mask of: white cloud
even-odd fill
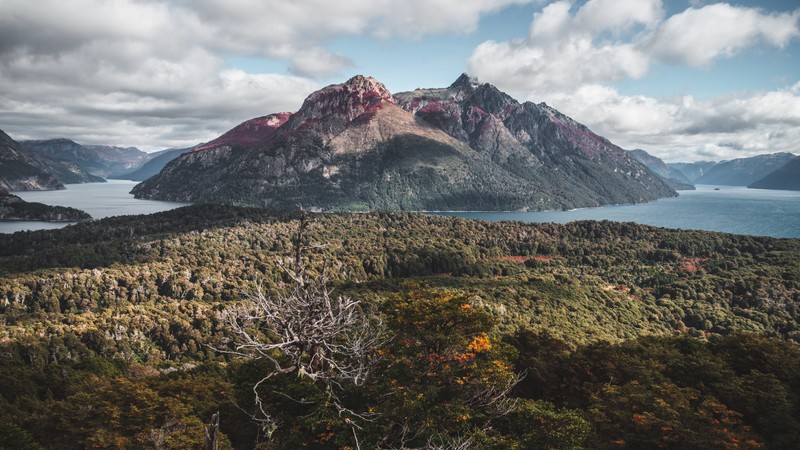
[[[648,55],[631,42],[624,40],[632,34],[638,35],[658,22],[662,14],[661,0],[590,0],[575,12],[570,1],[560,1],[549,4],[534,15],[528,38],[504,42],[486,41],[475,49],[468,62],[470,72],[485,80],[498,83],[500,87],[517,93],[537,92],[542,93],[558,89],[570,89],[576,86],[613,81],[625,78],[640,78],[647,72],[650,62]]]
[[[707,65],[721,57],[730,57],[746,48],[762,43],[782,48],[792,39],[800,36],[799,20],[800,10],[789,13],[766,13],[758,9],[737,7],[724,3],[718,3],[697,9],[692,8],[671,17],[662,24],[647,46],[657,57],[663,60],[685,63],[697,66]]]
[[[288,1],[282,0],[176,0],[178,11],[187,23],[196,24],[196,35],[203,38],[206,46],[232,52],[282,58],[291,61],[291,66],[299,75],[306,71],[311,75],[335,73],[351,64],[345,56],[333,54],[322,48],[320,43],[334,37],[346,35],[373,36],[379,38],[401,37],[415,39],[426,35],[446,33],[468,33],[475,30],[482,16],[513,4],[527,4],[532,0],[350,0],[343,2],[320,0]],[[322,61],[311,62],[317,56],[322,56]],[[325,63],[330,64],[326,73],[322,69]]]
[[[663,100],[645,96],[626,96],[609,87],[598,85],[582,86],[575,93],[558,93],[548,101],[564,113],[588,124],[595,131],[624,148],[642,148],[667,161],[692,161],[702,159],[727,159],[777,152],[800,153],[800,95],[795,86],[784,89],[751,94],[741,93],[701,101],[688,95]]]
[[[353,65],[350,59],[325,47],[329,40],[341,36],[403,37],[413,39],[435,33],[467,33],[476,29],[481,16],[513,4],[527,3],[532,0],[355,0],[337,3],[326,0],[45,0],[4,0],[0,2],[0,127],[18,139],[66,136],[87,143],[136,145],[149,149],[190,145],[204,139],[211,139],[242,120],[277,111],[296,110],[308,94],[319,86],[312,78],[334,75]],[[229,68],[221,55],[270,58],[284,62],[289,73],[251,74]]]
[[[800,35],[800,9],[786,13],[773,13],[721,3],[688,9],[667,18],[660,0],[635,1],[590,0],[579,7],[571,0],[551,2],[533,15],[528,36],[503,42],[487,41],[476,47],[468,61],[469,73],[518,97],[536,102],[544,101],[576,119],[625,148],[643,148],[669,161],[709,158],[723,159],[768,152],[787,151],[800,154],[800,82],[781,90],[751,93],[734,93],[717,98],[699,100],[686,95],[669,98],[623,95],[607,85],[620,80],[645,78],[655,62],[704,66],[759,45],[783,48]]]
[[[533,16],[529,35],[524,38],[502,42],[486,41],[475,49],[468,62],[470,73],[519,94],[537,93],[544,95],[553,90],[572,88],[587,84],[608,83],[628,78],[637,79],[646,76],[653,62],[659,61],[706,65],[721,57],[730,57],[747,48],[762,44],[781,48],[800,35],[800,9],[790,13],[766,13],[759,9],[734,6],[723,3],[689,9],[665,19],[661,0],[589,0],[578,9],[570,0],[561,0],[549,4]]]

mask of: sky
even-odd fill
[[[297,111],[306,95],[326,85],[342,82],[356,74],[373,76],[394,92],[430,87],[446,87],[463,72],[503,90],[520,101],[545,102],[626,149],[641,148],[669,162],[730,159],[783,151],[800,154],[800,3],[796,0],[744,0],[731,3],[689,0],[228,0],[1,0],[0,5],[0,128],[17,140],[65,137],[83,144],[134,146],[146,151],[185,147],[211,140],[244,120],[280,111]]]

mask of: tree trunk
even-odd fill
[[[211,423],[205,427],[205,436],[203,450],[218,450],[218,441],[219,419],[219,412],[212,414]]]

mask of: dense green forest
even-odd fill
[[[381,335],[367,354],[370,372],[351,383],[333,377],[339,366],[326,366],[316,372],[287,371],[258,383],[293,356],[275,349],[258,358],[237,356],[240,341],[226,317],[260,291],[265,298],[281,298],[297,284],[285,262],[297,256],[300,221],[296,214],[214,205],[198,205],[147,216],[109,218],[64,229],[0,235],[0,448],[201,448],[211,415],[220,412],[219,448],[382,448],[519,449],[542,448],[790,448],[800,440],[800,241],[665,229],[615,222],[578,222],[565,225],[496,223],[406,213],[312,214],[299,243],[306,247],[300,258],[308,280],[323,280],[333,296],[356,299],[358,314]],[[256,323],[253,336],[268,344],[280,337]],[[328,348],[328,356],[345,345],[338,340]]]

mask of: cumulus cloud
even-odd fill
[[[627,96],[610,87],[598,85],[587,85],[572,93],[557,93],[551,100],[561,111],[590,125],[592,129],[624,148],[643,148],[669,162],[709,159],[721,160],[775,152],[788,152],[797,154],[800,147],[800,96],[795,87],[765,92],[731,94],[716,98],[699,100],[689,96],[661,99],[644,96]]]
[[[676,15],[666,16],[661,0],[589,0],[579,7],[571,0],[559,0],[548,4],[533,15],[528,35],[519,39],[501,42],[487,41],[476,47],[468,61],[469,71],[483,81],[490,82],[520,98],[547,102],[625,148],[641,147],[669,161],[715,157],[721,159],[775,151],[798,152],[800,145],[800,82],[781,90],[756,93],[733,93],[719,98],[698,100],[688,96],[669,98],[623,95],[609,85],[619,80],[645,78],[655,63],[709,66],[719,59],[729,57],[758,45],[783,48],[800,35],[800,11],[777,13],[720,3],[704,6],[699,2]]]
[[[440,33],[467,33],[475,30],[482,15],[531,0],[356,0],[338,3],[327,0],[71,0],[3,0],[0,4],[0,127],[18,139],[68,136],[85,143],[136,145],[149,149],[189,145],[215,137],[242,120],[277,111],[296,110],[308,94],[319,87],[314,78],[335,75],[354,64],[347,56],[335,53],[326,47],[328,40],[343,36],[399,37],[409,39]],[[224,56],[265,57],[285,63],[286,73],[254,74],[228,68]]]
[[[488,41],[481,44],[475,49],[468,62],[469,71],[481,78],[498,82],[502,87],[515,92],[546,92],[555,89],[570,89],[575,86],[619,80],[625,78],[639,78],[646,74],[650,63],[649,56],[629,38],[640,35],[659,21],[663,14],[660,0],[590,0],[574,12],[572,1],[562,0],[550,4],[534,15],[527,38],[503,42]]]
[[[698,8],[690,8],[683,12],[672,16],[661,25],[650,41],[644,46],[660,59],[700,66],[707,65],[721,57],[730,57],[746,48],[759,44],[765,44],[783,48],[792,39],[800,36],[798,21],[800,17],[800,9],[790,13],[766,13],[758,9],[737,7],[724,3],[719,3]]]

